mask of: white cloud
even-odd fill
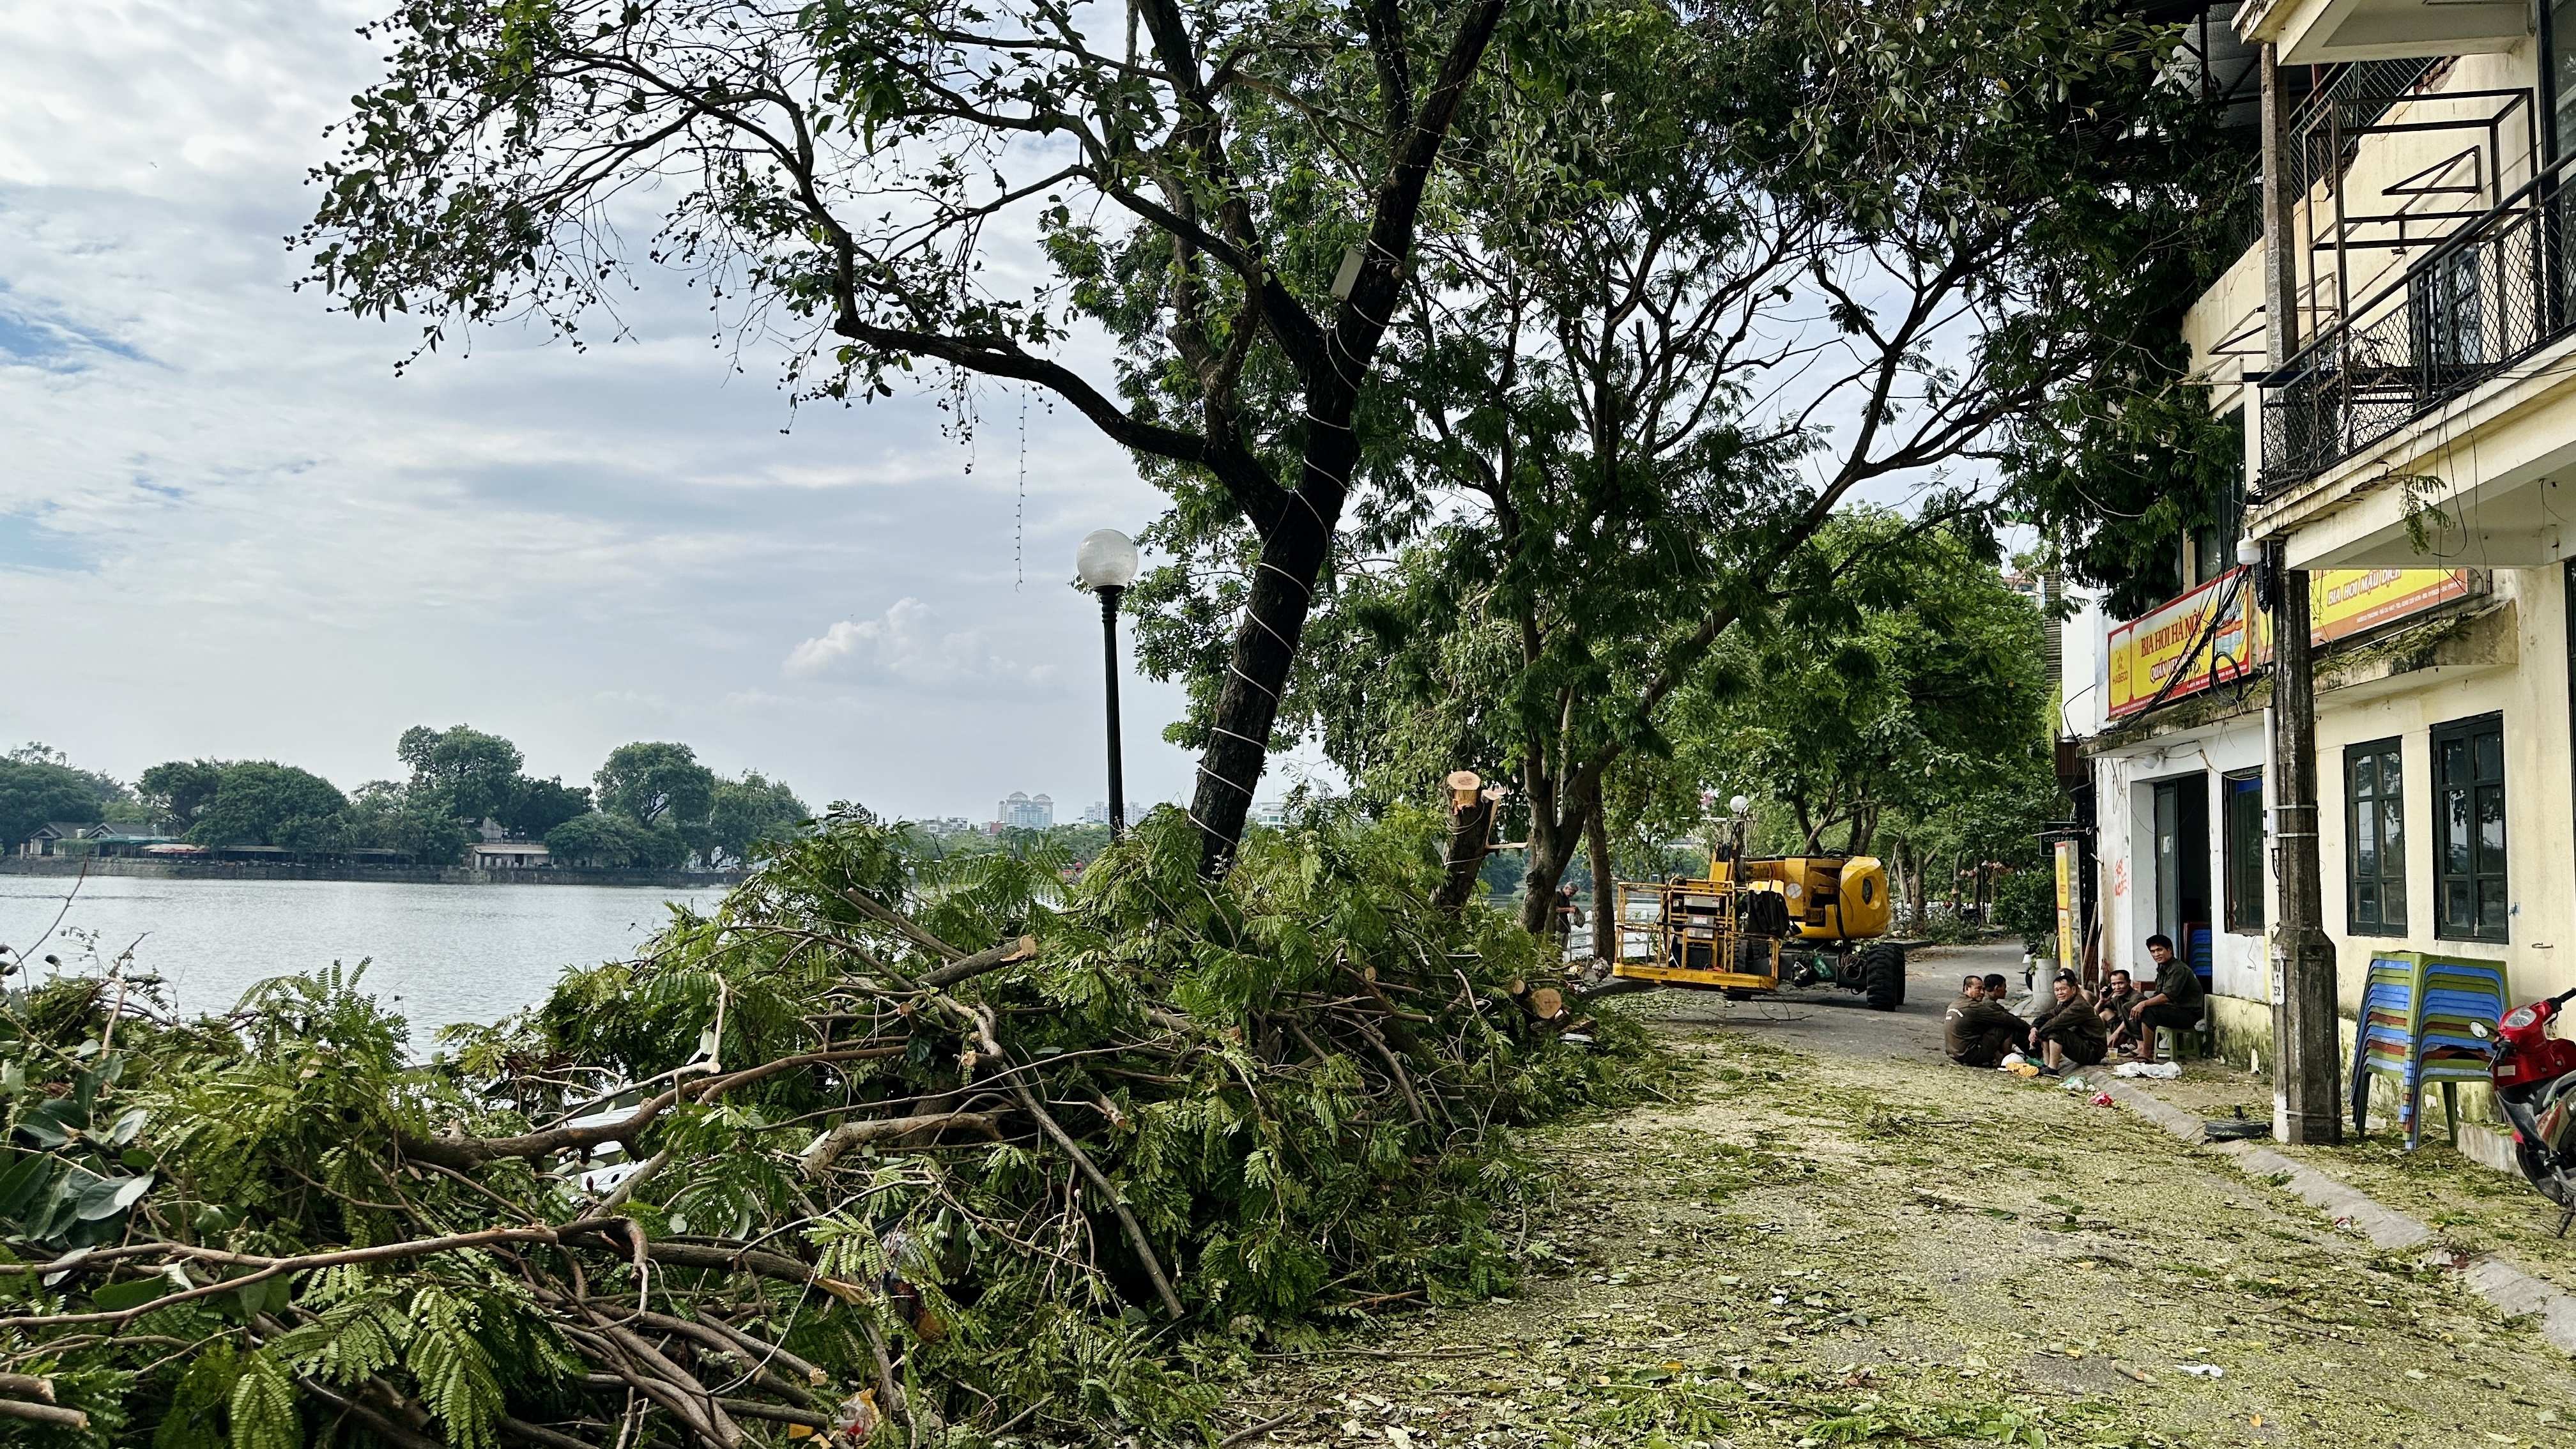
[[[609,749],[633,739],[681,739],[717,768],[773,770],[811,800],[849,798],[910,815],[973,814],[1013,788],[1092,799],[1100,766],[1090,719],[1099,641],[1090,604],[1062,587],[1077,538],[1100,525],[1138,531],[1162,506],[1119,451],[1071,413],[987,389],[973,471],[924,396],[792,413],[753,352],[739,375],[708,339],[703,296],[650,279],[620,306],[634,340],[578,351],[503,328],[392,375],[416,333],[328,311],[281,243],[313,204],[304,173],[331,153],[322,131],[372,78],[381,48],[351,34],[382,0],[88,0],[79,6],[0,6],[0,541],[0,645],[25,688],[0,696],[0,739],[42,738],[126,778],[169,757],[283,758],[350,784],[393,772],[392,741],[408,724],[468,721],[516,739],[538,773],[586,779]],[[1182,705],[1179,690],[1136,680],[1126,695],[1131,792],[1156,797],[1188,786],[1192,761],[1155,737]],[[781,621],[864,621],[877,635],[819,634],[798,689],[780,689]]]
[[[905,597],[872,619],[835,621],[823,634],[800,641],[781,664],[786,674],[811,676],[869,672],[916,686],[945,686],[990,679],[1036,685],[1052,680],[1053,666],[1031,666],[1006,656],[996,646],[987,628],[941,631],[937,612],[917,598]]]

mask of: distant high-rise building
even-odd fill
[[[996,821],[1003,829],[1050,829],[1054,824],[1054,809],[1051,797],[1043,793],[1031,796],[1023,792],[1015,792],[997,805]]]
[[[1252,823],[1276,829],[1284,824],[1287,811],[1286,801],[1274,799],[1265,801],[1257,801],[1250,807],[1249,818]]]
[[[1085,824],[1107,824],[1109,819],[1107,802],[1103,801],[1093,803],[1085,808],[1082,819]]]

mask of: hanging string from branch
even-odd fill
[[[1024,382],[1019,389],[1019,428],[1017,493],[1015,507],[1015,592],[1019,591],[1025,581],[1025,517],[1027,454],[1027,417],[1028,385]]]

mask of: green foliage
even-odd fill
[[[784,782],[771,780],[754,771],[746,771],[740,781],[717,780],[705,832],[713,851],[734,863],[751,860],[756,844],[788,839],[813,813]]]
[[[1294,1341],[1316,1315],[1383,1293],[1456,1303],[1508,1285],[1512,1263],[1496,1221],[1535,1188],[1514,1129],[1628,1094],[1663,1071],[1634,1026],[1604,1015],[1582,1049],[1530,1020],[1506,988],[1549,969],[1535,942],[1487,911],[1445,917],[1425,905],[1439,874],[1433,821],[1410,813],[1376,824],[1336,807],[1253,837],[1224,887],[1198,878],[1195,832],[1180,811],[1159,811],[1068,884],[1064,842],[1040,836],[942,856],[915,830],[846,811],[771,846],[765,864],[710,915],[678,914],[641,957],[569,973],[541,1007],[498,1026],[452,1031],[433,1061],[410,1057],[402,1021],[364,991],[364,965],[262,982],[221,1018],[175,1020],[147,983],[68,977],[0,999],[0,1091],[12,1145],[0,1167],[0,1231],[17,1260],[120,1242],[45,1284],[0,1262],[0,1315],[130,1313],[131,1335],[27,1325],[0,1335],[0,1369],[40,1363],[113,1405],[154,1449],[303,1449],[377,1416],[464,1449],[496,1449],[504,1416],[588,1434],[626,1410],[625,1369],[675,1384],[684,1402],[712,1391],[834,1406],[879,1383],[873,1338],[883,1340],[909,1404],[984,1433],[1027,1406],[1039,1431],[1075,1435],[1112,1418],[1182,1438],[1218,1404],[1213,1379],[1262,1341]],[[614,1209],[579,1183],[601,1141],[561,1126],[661,1104],[615,1138],[659,1165]],[[761,1379],[704,1341],[666,1339],[667,1321],[718,1319],[823,1376]],[[951,957],[1030,936],[1036,955],[932,991],[912,984]],[[983,1125],[894,1132],[830,1151],[833,1131],[928,1111],[965,1112]],[[1038,1123],[1011,1084],[1025,1083],[1111,1186],[1105,1194]],[[641,1306],[665,1347],[642,1366],[614,1335]],[[1184,1311],[1168,1321],[1147,1269],[1149,1249]],[[643,1435],[684,1442],[692,1432],[652,1406]],[[324,1266],[296,1256],[374,1246],[385,1256]]]
[[[1940,470],[2007,446],[2164,342],[2171,322],[2138,283],[2190,270],[2207,199],[2241,191],[2232,161],[2213,162],[2209,116],[2161,78],[2176,34],[2098,0],[2032,6],[1949,0],[1903,8],[1806,0],[1674,11],[1615,3],[1510,34],[1513,56],[1464,123],[1420,272],[1429,297],[1393,331],[1367,435],[1351,562],[1322,594],[1278,731],[1313,735],[1374,800],[1422,800],[1445,771],[1464,765],[1506,785],[1532,896],[1554,887],[1597,811],[1632,851],[1653,853],[1651,815],[1696,814],[1710,768],[1669,760],[1693,696],[1723,696],[1772,638],[1811,636],[1862,604],[1843,544],[1808,547],[1863,490],[1908,477],[1930,480],[1911,512],[1979,554],[1995,521],[2029,507],[2027,494]],[[1147,666],[1190,679],[1199,711],[1176,737],[1194,740],[1227,681],[1225,636],[1246,596],[1247,522],[1178,489],[1180,502],[1153,534],[1176,560],[1137,589]],[[1892,642],[1821,657],[1799,687],[1875,689],[1854,673]],[[1823,699],[1817,717],[1902,723],[1865,701]]]
[[[1995,890],[1993,920],[1998,927],[2031,943],[2033,947],[2056,930],[2056,885],[2054,873],[2037,852],[2031,852],[2001,878]]]
[[[173,761],[150,767],[138,778],[137,789],[144,802],[158,812],[165,825],[183,832],[191,828],[214,799],[220,787],[225,766],[220,762],[201,759],[193,761]]]
[[[231,1449],[303,1449],[304,1433],[295,1391],[287,1372],[271,1354],[255,1353],[248,1359],[233,1386],[229,1408]]]
[[[1793,562],[1794,604],[1725,640],[1705,683],[1679,700],[1675,764],[1720,798],[1739,792],[1782,803],[1796,828],[1786,850],[1836,849],[1864,855],[1880,844],[1880,822],[1903,826],[1949,813],[2023,778],[2050,759],[2052,681],[2044,672],[2042,620],[2035,602],[2009,588],[1976,540],[1954,529],[1914,527],[1885,512],[1859,511],[1837,517]]]
[[[0,1067],[0,1093],[9,1099],[10,1147],[0,1149],[0,1229],[17,1241],[59,1251],[113,1241],[123,1232],[132,1207],[153,1184],[153,1173],[132,1171],[123,1159],[149,1115],[115,1090],[127,1062],[121,1054],[101,1051],[96,1042],[85,1042],[68,1053],[58,1053],[60,1076],[36,1061],[12,1061]],[[38,1015],[22,992],[14,1001],[30,1020]],[[62,1082],[61,1095],[49,1095],[42,1087],[49,1076]],[[68,998],[72,987],[56,986],[52,990]]]
[[[227,1443],[226,1418],[242,1368],[230,1339],[218,1339],[181,1371],[171,1389],[167,1406],[152,1436],[153,1449],[222,1449]]]
[[[344,836],[349,846],[395,850],[417,862],[443,864],[455,861],[468,844],[468,833],[453,812],[450,801],[387,780],[366,783],[350,796]]]
[[[494,814],[501,824],[522,835],[541,839],[556,826],[591,810],[591,793],[588,787],[565,786],[557,776],[541,780],[521,776],[514,782],[508,800]]]
[[[264,760],[221,764],[212,797],[196,811],[185,835],[190,842],[207,846],[272,845],[295,851],[325,850],[337,845],[348,800],[325,779],[306,770]]]
[[[2245,429],[2242,414],[2212,415],[2208,388],[2183,376],[2190,358],[2179,332],[2181,304],[2176,303],[2171,341],[2142,351],[2129,367],[2067,391],[2015,442],[2010,463],[2015,510],[2057,540],[2057,554],[2074,580],[2104,589],[2104,608],[2113,618],[2134,618],[2182,592],[2182,556],[2185,539],[2204,530],[2225,537],[2237,532],[2246,489]],[[2177,295],[2187,300],[2204,290],[2193,285]]]
[[[450,816],[470,823],[508,810],[518,787],[523,756],[516,746],[503,738],[460,723],[442,732],[420,725],[406,730],[397,742],[396,756],[412,770],[410,789],[415,795],[439,802]]]
[[[0,849],[14,850],[47,821],[87,824],[101,820],[134,804],[133,796],[122,784],[104,775],[75,768],[65,754],[40,743],[32,742],[0,755]]]
[[[493,1449],[496,1423],[507,1405],[493,1357],[476,1332],[481,1311],[476,1302],[441,1287],[428,1287],[413,1296],[408,1322],[410,1342],[404,1363],[419,1386],[421,1401],[446,1429],[447,1442],[461,1449]]]
[[[810,812],[785,783],[748,772],[738,781],[719,780],[682,744],[635,744],[615,750],[600,773],[605,813],[593,811],[591,789],[524,775],[521,751],[505,738],[461,724],[442,730],[417,725],[400,736],[395,753],[412,772],[405,781],[370,781],[345,799],[318,775],[272,762],[172,761],[145,771],[138,799],[111,780],[70,770],[55,760],[0,761],[0,813],[11,808],[11,783],[21,775],[55,792],[22,800],[25,811],[56,810],[42,819],[95,820],[105,808],[163,820],[205,845],[272,844],[306,856],[389,850],[422,865],[449,865],[461,858],[478,823],[492,818],[521,838],[545,839],[563,864],[676,869],[701,852],[745,862],[756,843],[789,835]],[[84,790],[104,803],[83,803]]]
[[[0,836],[13,850],[47,821],[90,823],[101,819],[102,805],[92,790],[71,771],[52,765],[0,761]]]
[[[544,839],[554,860],[566,864],[611,867],[673,868],[686,860],[689,847],[677,831],[647,827],[620,815],[592,812],[568,819],[549,830]]]
[[[594,778],[598,808],[648,828],[666,821],[674,826],[702,824],[714,803],[717,776],[698,762],[690,746],[665,742],[637,742],[613,750]]]
[[[559,777],[537,780],[522,773],[523,755],[510,740],[461,724],[439,731],[423,725],[410,728],[397,741],[396,755],[412,772],[406,791],[411,800],[469,828],[488,818],[525,837],[542,839],[551,829],[592,809],[589,789],[564,786]],[[461,835],[447,854],[453,856],[466,843]]]

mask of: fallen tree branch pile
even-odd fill
[[[1434,906],[1443,871],[1430,821],[1323,823],[1254,841],[1224,886],[1200,880],[1193,831],[1165,811],[1066,888],[1044,852],[940,862],[904,831],[842,816],[782,851],[709,917],[680,916],[640,959],[569,973],[544,1005],[498,1026],[453,1032],[428,1064],[407,1057],[403,1025],[338,970],[263,983],[228,1018],[177,1020],[116,969],[10,994],[0,1020],[10,1147],[0,1175],[0,1414],[33,1442],[293,1449],[348,1434],[401,1448],[734,1449],[819,1436],[850,1445],[1198,1436],[1225,1368],[1339,1310],[1477,1296],[1510,1281],[1494,1208],[1523,1187],[1505,1128],[1630,1091],[1648,1058],[1631,1028],[1582,1020],[1533,982],[1554,969],[1538,942],[1487,911]]]

